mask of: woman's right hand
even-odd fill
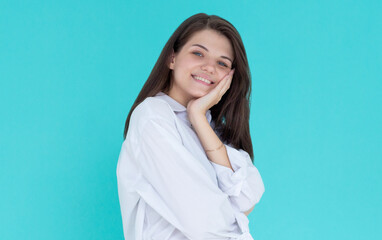
[[[207,110],[211,109],[210,108],[218,103],[229,88],[232,81],[233,76],[235,69],[233,69],[226,75],[225,75],[221,81],[219,81],[218,85],[214,88],[208,93],[204,96],[199,98],[190,100],[187,105],[187,111],[190,117],[190,122],[191,120],[191,116],[194,115],[200,115],[205,116]]]

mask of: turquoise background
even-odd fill
[[[116,165],[121,145],[125,119],[133,102],[148,76],[168,38],[182,21],[198,12],[218,15],[232,22],[241,34],[246,48],[253,77],[253,90],[251,110],[251,132],[254,145],[255,163],[263,177],[266,189],[262,199],[250,215],[250,228],[254,238],[268,240],[297,239],[376,239],[382,237],[382,191],[381,104],[382,34],[381,1],[185,1],[34,1],[0,0],[0,110],[0,239],[124,239],[117,192]]]

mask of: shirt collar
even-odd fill
[[[155,95],[155,96],[166,101],[170,106],[173,111],[179,116],[184,116],[186,117],[185,120],[189,121],[188,119],[187,112],[187,108],[168,95],[163,92],[160,92]],[[210,110],[207,110],[206,115],[208,122],[211,123],[212,116],[211,115]]]

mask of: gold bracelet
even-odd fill
[[[218,148],[211,150],[204,150],[207,152],[215,151],[218,150],[224,146],[223,142]]]

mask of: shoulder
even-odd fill
[[[133,114],[137,116],[144,116],[144,118],[164,118],[166,119],[175,117],[175,115],[169,104],[165,101],[161,99],[154,97],[148,97],[142,102],[134,109]]]
[[[148,97],[135,108],[132,113],[129,124],[129,128],[126,139],[133,140],[141,139],[148,136],[152,137],[159,134],[165,134],[166,137],[172,135],[179,139],[178,133],[175,120],[176,116],[169,104],[165,101],[161,99],[153,97]]]
[[[176,116],[169,104],[165,101],[159,98],[153,97],[148,97],[136,107],[132,113],[130,121],[130,125],[139,127],[140,126],[144,126],[147,122],[152,121],[161,121],[161,122],[165,121],[174,122]]]

